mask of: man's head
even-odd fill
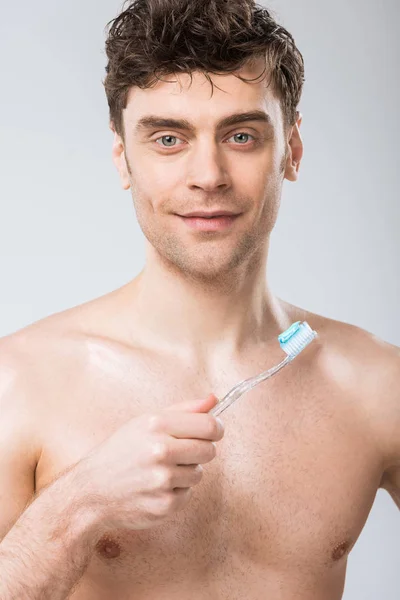
[[[246,269],[265,249],[277,217],[283,179],[296,180],[302,153],[302,146],[299,130],[301,119],[297,110],[304,80],[304,63],[291,35],[274,21],[268,11],[251,0],[134,0],[112,23],[106,45],[109,60],[105,85],[110,111],[110,124],[115,134],[113,155],[124,189],[131,188],[139,223],[152,248],[160,258],[194,279],[208,280],[229,274],[242,265]],[[228,228],[215,232],[193,230],[181,216],[189,213],[214,210],[230,211],[239,215]],[[258,113],[251,118],[226,119],[239,113]],[[171,120],[161,123],[153,122],[149,117]],[[213,90],[210,98],[208,82]]]

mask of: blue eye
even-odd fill
[[[169,135],[165,135],[160,138],[154,141],[162,140],[167,138],[172,139],[180,139],[175,136]],[[162,146],[165,147],[174,147],[174,145],[170,146]]]
[[[242,133],[238,133],[231,137],[236,138],[240,136],[251,137],[254,137],[247,133],[241,132]],[[244,144],[240,144],[238,145],[242,145]],[[231,139],[230,137],[229,139]]]

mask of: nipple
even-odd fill
[[[121,553],[121,549],[119,544],[111,537],[107,535],[105,535],[97,542],[96,547],[96,551],[103,557],[107,559],[111,559],[119,557]]]
[[[350,546],[350,541],[345,541],[335,547],[332,552],[332,559],[336,561],[343,557],[347,552]]]

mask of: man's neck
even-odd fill
[[[160,262],[154,261],[147,263],[143,271],[124,288],[123,307],[124,314],[132,313],[132,320],[135,324],[135,336],[139,336],[144,343],[154,348],[201,363],[206,363],[214,357],[230,357],[239,356],[248,350],[275,340],[279,333],[290,325],[289,318],[283,307],[283,303],[271,293],[266,282],[265,265],[245,276],[234,278],[235,284],[230,286],[208,285],[203,281],[197,285],[193,280],[164,268]]]

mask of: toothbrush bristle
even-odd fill
[[[287,354],[293,358],[299,354],[302,350],[310,344],[317,335],[317,333],[310,328],[308,324],[304,322],[297,332],[293,336],[290,340],[289,340],[283,345],[283,349]]]

